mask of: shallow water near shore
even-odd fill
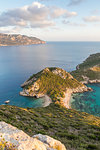
[[[93,90],[92,92],[88,92],[82,93],[73,94],[70,102],[71,108],[76,109],[80,111],[89,113],[100,117],[100,84],[88,84],[87,86],[92,88]]]
[[[36,45],[22,46],[14,46],[0,47],[0,105],[5,104],[6,99],[7,100],[11,100],[10,101],[9,105],[13,105],[21,107],[40,107],[44,106],[45,101],[44,98],[37,99],[33,98],[25,97],[20,96],[19,93],[22,89],[20,87],[21,84],[26,80],[33,74],[38,72],[46,67],[59,67],[64,69],[67,71],[71,71],[75,69],[76,65],[83,62],[89,55],[95,53],[100,52],[100,42],[48,42],[45,44]],[[97,94],[95,94],[96,96],[97,98]]]

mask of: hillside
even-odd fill
[[[64,99],[66,95],[67,92],[67,95],[70,91],[72,94],[72,92],[76,93],[77,92],[82,92],[90,90],[90,89],[86,87],[86,86],[79,82],[74,78],[69,73],[64,70],[60,68],[45,68],[45,69],[36,74],[32,75],[24,84],[22,84],[23,91],[19,93],[21,94],[19,95],[25,96],[29,96],[34,97],[34,96],[38,98],[47,95],[51,98],[53,102],[57,103],[64,106]]]
[[[32,136],[36,134],[44,134],[52,137],[60,141],[64,144],[65,144],[67,150],[100,150],[100,118],[98,117],[93,116],[86,113],[85,113],[70,109],[67,109],[58,105],[52,104],[50,104],[50,106],[43,108],[29,108],[25,109],[23,108],[19,108],[15,106],[0,106],[0,121],[3,121],[8,123],[27,133],[28,135]]]
[[[6,46],[21,45],[26,45],[39,44],[43,44],[46,42],[44,41],[43,41],[35,37],[29,37],[24,35],[16,34],[0,34],[0,46]]]
[[[78,65],[76,68],[77,68],[76,70],[71,72],[71,73],[78,81],[82,81],[84,83],[96,83],[100,82],[100,53],[96,53],[98,54],[93,54],[88,57],[83,63]]]

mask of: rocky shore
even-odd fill
[[[61,98],[61,100],[60,104],[65,107],[69,109],[71,108],[70,103],[71,95],[74,93],[81,93],[91,91],[93,91],[90,87],[84,86],[83,87],[79,87],[75,89],[67,89],[66,94],[65,92],[65,97],[63,98]],[[27,90],[25,90],[19,93],[21,94],[19,95],[24,96],[31,97],[42,98],[40,97],[44,98],[45,102],[44,101],[44,106],[42,107],[46,107],[53,102],[52,101],[52,100],[48,95],[38,94],[34,96],[35,95],[29,95],[29,93],[27,93]]]
[[[81,81],[81,83],[86,84],[91,84],[96,83],[100,83],[100,80],[97,79],[93,80],[88,79],[90,80]]]
[[[81,93],[90,91],[94,91],[89,87],[85,86],[81,86],[83,87],[79,87],[75,89],[67,89],[66,94],[65,92],[65,97],[66,98],[62,99],[62,105],[67,108],[70,109],[71,108],[70,103],[71,95],[74,93]]]

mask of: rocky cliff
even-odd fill
[[[59,141],[52,138],[46,135],[39,134],[35,135],[32,137],[31,137],[25,133],[21,130],[20,130],[15,127],[11,126],[11,125],[4,122],[0,122],[0,150],[9,150],[7,149],[12,150],[66,150],[65,146]]]
[[[6,46],[21,45],[26,45],[39,44],[43,44],[46,42],[44,41],[43,41],[35,37],[30,37],[23,35],[17,34],[19,35],[15,34],[0,34],[0,46]]]

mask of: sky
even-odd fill
[[[19,0],[0,0],[0,33],[15,34],[19,34],[31,36],[40,38],[41,39],[47,41],[100,41],[100,0]]]

